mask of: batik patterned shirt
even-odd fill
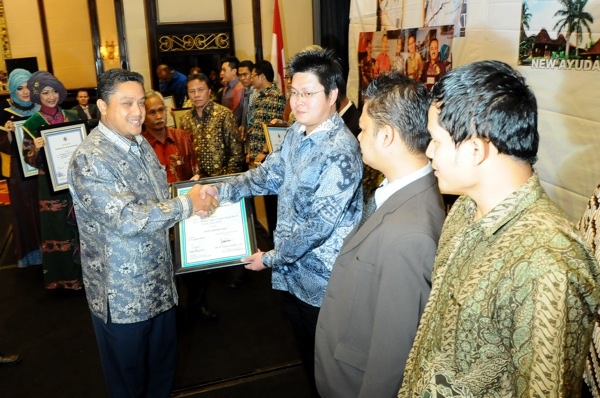
[[[586,210],[578,223],[577,228],[583,235],[586,241],[590,246],[595,255],[596,259],[600,261],[600,184],[590,198]],[[597,316],[594,324],[593,335],[586,361],[584,376],[587,385],[593,397],[600,397],[600,316]]]
[[[177,302],[177,294],[174,279],[168,231],[175,223],[192,216],[192,202],[186,195],[171,199],[165,173],[149,143],[140,134],[130,141],[100,123],[77,149],[71,160],[68,173],[69,188],[72,195],[80,234],[82,267],[87,299],[92,314],[106,322],[109,306],[111,321],[115,323],[133,323],[147,320],[173,307]]]
[[[244,197],[278,194],[277,224],[274,233],[274,249],[263,254],[262,260],[265,266],[272,268],[272,285],[274,289],[288,292],[310,305],[317,307],[321,305],[332,267],[345,237],[360,221],[362,210],[362,191],[361,187],[362,163],[357,140],[347,128],[339,115],[335,112],[330,118],[319,126],[309,135],[305,135],[305,127],[296,123],[289,129],[281,147],[267,157],[259,167],[252,169],[228,182],[218,186],[220,200],[236,202]]]
[[[431,294],[423,315],[406,367],[399,397],[576,397],[580,394],[584,361],[588,350],[594,317],[599,300],[597,285],[599,280],[598,265],[589,249],[562,211],[548,198],[535,174],[521,187],[479,220],[473,221],[478,206],[468,197],[460,197],[452,208],[444,225],[435,263]]]
[[[198,174],[202,177],[216,176],[241,172],[244,162],[243,145],[238,131],[233,113],[225,107],[211,100],[205,107],[201,118],[194,108],[182,117],[181,128],[189,132],[192,136],[194,150],[197,157]]]
[[[285,107],[286,100],[284,95],[275,84],[273,84],[262,91],[257,91],[257,94],[252,98],[253,104],[251,111],[248,114],[248,138],[251,158],[253,159],[262,151],[266,144],[266,138],[262,127],[262,123],[268,123],[274,119],[281,119],[283,116],[283,111]]]

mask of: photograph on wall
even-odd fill
[[[424,15],[424,27],[454,25],[454,32],[457,37],[464,37],[467,17],[467,0],[425,0],[424,5],[425,10]]]
[[[376,32],[362,32],[359,37],[358,48],[360,90],[364,90],[373,79],[381,74],[394,69],[416,80],[423,82],[430,88],[452,67],[452,43],[454,35],[454,25],[413,29],[392,30]]]
[[[535,69],[547,69],[589,71],[600,71],[600,2],[596,2],[581,0],[546,0],[542,1],[530,0],[525,0],[522,4],[520,26],[518,65],[530,66]]]

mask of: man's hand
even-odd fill
[[[203,218],[207,217],[213,214],[216,209],[219,205],[218,198],[218,190],[213,186],[204,186],[200,184],[195,184],[188,193],[193,205],[193,213]]]
[[[262,256],[265,253],[259,250],[257,252],[252,255],[248,257],[242,258],[241,261],[246,262],[250,261],[249,262],[251,263],[245,265],[245,268],[250,270],[257,271],[261,271],[267,268],[268,267],[265,267],[262,261]]]

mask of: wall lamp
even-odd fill
[[[103,60],[118,60],[119,58],[119,47],[117,44],[116,46],[114,41],[105,41],[103,46],[100,47],[100,52]]]

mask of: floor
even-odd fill
[[[212,270],[209,279],[208,298],[210,306],[220,317],[212,321],[189,316],[183,307],[178,308],[179,360],[173,397],[251,397],[271,398],[279,397],[302,398],[308,396],[305,378],[289,325],[283,315],[278,293],[271,289],[269,272],[247,272],[245,284],[235,290],[227,286],[231,276],[231,269]],[[14,255],[10,255],[11,246],[8,219],[9,206],[0,206],[0,246],[3,250],[4,263],[0,264],[0,351],[21,353],[22,362],[16,365],[0,367],[0,397],[106,397],[107,393],[102,374],[87,303],[83,292],[49,291],[42,288],[42,271],[41,267],[17,268],[14,264]],[[268,249],[271,243],[267,234],[257,224],[257,239],[262,250]],[[183,287],[180,295],[184,298],[186,293]]]

